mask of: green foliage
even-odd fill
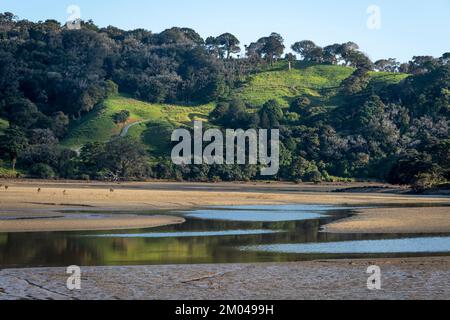
[[[104,180],[111,180],[116,181],[122,179],[138,179],[146,176],[148,168],[148,159],[144,144],[130,138],[118,138],[106,143],[91,143],[86,145],[82,148],[80,157],[82,166],[84,172],[89,172],[91,176]]]
[[[6,120],[0,118],[0,134],[1,136],[4,132],[9,126],[9,122]]]
[[[113,117],[112,117],[115,124],[123,124],[127,122],[130,116],[130,112],[127,110],[123,110],[119,112],[114,114]]]
[[[22,130],[15,128],[9,128],[5,130],[4,135],[0,136],[0,154],[2,157],[7,156],[11,162],[13,171],[14,172],[17,159],[21,153],[26,148],[28,144],[28,140],[26,136]]]
[[[0,178],[3,179],[14,179],[18,177],[18,173],[14,170],[0,166]]]
[[[55,173],[53,169],[48,165],[47,164],[37,163],[30,167],[29,174],[36,178],[47,179],[51,179],[55,177]]]

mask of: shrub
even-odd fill
[[[130,112],[126,110],[123,110],[113,115],[113,121],[117,124],[121,124],[126,123],[130,116]]]
[[[430,172],[428,173],[421,173],[415,177],[415,178],[411,186],[414,192],[416,192],[420,193],[432,188],[443,182],[442,178],[438,173],[434,172]]]
[[[30,175],[31,175],[37,178],[46,179],[51,179],[55,177],[55,173],[53,169],[49,166],[47,164],[39,163],[32,166],[29,171]]]

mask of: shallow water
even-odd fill
[[[270,234],[282,232],[283,231],[267,230],[236,230],[232,231],[205,232],[186,232],[148,233],[126,234],[112,234],[90,235],[86,235],[86,237],[96,238],[171,238],[194,237],[200,237],[223,236],[232,236],[249,235]]]
[[[332,242],[328,243],[312,244],[286,244],[259,246],[240,247],[244,251],[263,251],[268,252],[291,253],[303,254],[308,253],[341,254],[359,254],[402,253],[443,253],[450,252],[450,237],[436,237],[432,238],[415,238],[387,240],[357,241]]]
[[[278,222],[295,221],[314,220],[326,218],[326,215],[310,211],[306,212],[286,211],[279,211],[278,209],[275,215],[274,211],[238,210],[234,210],[225,209],[221,210],[197,210],[190,213],[185,213],[185,217],[207,220],[235,221],[246,222]]]
[[[186,218],[185,224],[142,230],[95,232],[12,233],[8,234],[0,234],[0,267],[6,268],[15,267],[60,266],[76,265],[89,266],[175,264],[271,262],[280,262],[334,258],[402,257],[407,256],[438,254],[450,254],[449,241],[450,235],[367,235],[359,234],[353,235],[331,234],[319,232],[323,225],[350,216],[355,208],[330,206],[298,205],[281,205],[269,206],[249,206],[202,208],[193,211],[168,213]],[[159,212],[152,212],[145,215],[162,214]]]

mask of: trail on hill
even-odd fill
[[[125,126],[120,134],[120,137],[125,137],[127,136],[130,129],[135,126],[144,123],[151,121],[151,119],[147,119],[149,120],[144,120],[132,123]]]
[[[148,120],[144,120],[132,123],[129,124],[124,127],[119,135],[120,136],[113,137],[107,141],[106,142],[112,141],[118,138],[123,138],[127,136],[130,129],[135,126],[144,123],[150,122],[153,119],[146,119]],[[80,155],[82,147],[83,146],[72,149],[79,155]]]

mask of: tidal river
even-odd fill
[[[0,267],[4,268],[43,267],[76,265],[93,266],[219,263],[278,262],[339,258],[405,257],[425,255],[450,255],[450,235],[397,235],[393,234],[367,235],[361,234],[349,235],[322,233],[321,229],[325,224],[351,216],[355,208],[312,205],[277,205],[267,206],[212,207],[183,212],[169,212],[170,215],[182,216],[186,219],[186,223],[179,225],[143,230],[104,232],[64,232],[42,233],[20,233],[0,234]],[[141,213],[148,215],[161,213]]]

